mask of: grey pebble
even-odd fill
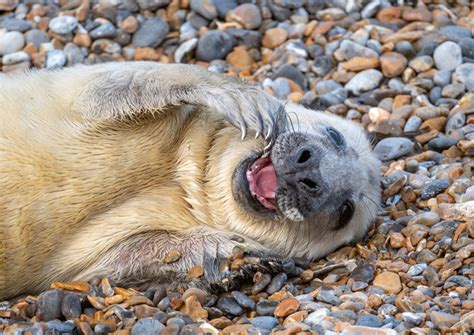
[[[233,297],[222,297],[218,300],[217,304],[217,308],[218,308],[224,312],[231,315],[236,316],[242,315],[244,312],[244,310],[237,302]]]
[[[365,314],[367,315],[363,315],[359,316],[358,321],[357,319],[356,325],[361,326],[376,328],[378,328],[382,327],[383,324],[379,317],[369,314]]]
[[[462,51],[462,55],[469,58],[474,59],[474,39],[472,38],[464,38],[459,42],[459,46],[460,46]]]
[[[436,86],[431,89],[428,97],[430,102],[433,104],[436,104],[438,100],[442,99],[441,98],[442,93],[442,89],[440,87]]]
[[[422,319],[422,318],[419,314],[411,312],[404,312],[403,311],[402,316],[403,321],[416,325],[418,325],[421,323]]]
[[[337,295],[335,294],[334,290],[332,290],[322,289],[318,294],[316,298],[318,300],[323,302],[328,303],[332,305],[337,306],[341,303],[341,301]]]
[[[170,0],[138,0],[136,1],[141,9],[143,9],[153,11],[157,9],[165,6],[169,4],[170,2]],[[123,1],[124,3],[129,2],[133,2],[131,1]]]
[[[94,333],[98,335],[103,334],[109,334],[113,332],[113,330],[111,326],[107,324],[101,323],[97,323],[94,328]]]
[[[361,93],[369,91],[378,87],[383,78],[383,76],[381,72],[377,70],[373,69],[369,69],[360,72],[353,77],[347,84],[346,82],[345,88],[350,91],[355,95],[360,95]]]
[[[321,95],[333,92],[335,90],[343,87],[341,84],[333,80],[321,80],[323,81],[319,81],[316,85],[316,88],[317,92]]]
[[[433,79],[435,84],[441,88],[447,85],[451,82],[451,77],[452,71],[448,70],[439,70],[441,71],[437,71]]]
[[[438,179],[431,182],[423,187],[420,192],[420,196],[422,200],[426,200],[431,198],[444,191],[449,185],[449,181],[445,179]]]
[[[16,31],[24,33],[32,28],[32,26],[31,22],[22,19],[10,18],[6,18],[5,20],[1,21],[0,22],[0,28],[3,28],[8,30],[9,31]]]
[[[231,10],[237,7],[239,4],[237,0],[220,0],[218,1],[213,1],[213,3],[217,10],[219,17],[224,18],[227,13]]]
[[[236,300],[239,305],[245,308],[254,309],[255,309],[256,304],[255,301],[254,301],[244,294],[238,291],[234,291],[231,293],[233,298]]]
[[[357,282],[360,282],[369,283],[373,280],[375,271],[375,266],[366,262],[360,262],[355,269],[351,272],[350,277],[351,278]]]
[[[185,326],[186,324],[186,323],[182,318],[176,317],[171,317],[173,318],[169,318],[166,322],[167,327],[168,326],[172,325],[176,325],[177,326],[179,330]]]
[[[458,129],[464,126],[464,125],[466,121],[466,115],[462,112],[457,112],[459,113],[455,113],[449,117],[447,123],[445,127],[445,131],[447,132]]]
[[[434,52],[433,58],[437,69],[442,70],[455,70],[458,66],[462,64],[462,53],[461,48],[458,44],[451,41],[446,41],[437,47]]]
[[[404,132],[412,132],[418,130],[422,123],[422,119],[419,117],[415,115],[416,116],[411,116],[407,121],[404,127]]]
[[[272,82],[271,86],[274,96],[280,99],[285,99],[291,92],[291,88],[287,79],[285,78],[278,78]]]
[[[462,95],[465,91],[465,85],[462,83],[454,83],[448,85],[444,87],[441,93],[443,97],[450,98],[457,98]]]
[[[133,327],[131,331],[131,335],[157,335],[161,334],[161,330],[165,327],[164,326],[160,321],[152,319],[153,318],[142,318],[137,321]]]
[[[150,47],[155,48],[160,45],[169,31],[169,27],[167,23],[163,20],[159,18],[154,18],[152,19],[145,20],[137,31],[133,36],[132,40],[132,44],[136,47]]]
[[[273,314],[275,310],[279,303],[276,301],[268,301],[264,300],[257,303],[256,307],[256,311],[258,315],[263,316],[273,316]]]
[[[191,54],[197,46],[198,40],[197,38],[192,38],[183,43],[176,49],[174,57],[175,57],[175,62],[179,63],[184,60],[185,60],[187,55]]]
[[[355,57],[378,57],[378,53],[371,49],[356,43],[350,40],[343,40],[340,45],[339,50],[344,56],[346,60],[349,60]]]
[[[84,55],[82,51],[76,44],[72,43],[68,43],[64,48],[64,52],[66,56],[67,61],[67,65],[70,66],[77,64],[80,64],[84,62]]]
[[[81,304],[81,300],[79,296],[79,294],[73,293],[65,293],[63,300],[62,298],[61,308],[61,312],[63,316],[64,316],[66,320],[73,320],[79,318],[81,314],[82,309]]]
[[[50,69],[61,68],[64,66],[67,60],[66,56],[63,50],[55,49],[57,50],[54,50],[48,51],[47,55],[46,64],[46,68]]]
[[[449,26],[445,26],[440,29],[440,34],[447,37],[449,41],[452,41],[457,43],[461,41],[462,39],[471,37],[471,31],[468,29],[460,26],[450,25]]]
[[[450,148],[452,146],[456,145],[458,141],[455,138],[447,136],[443,134],[439,134],[438,136],[432,139],[428,142],[428,147],[433,150],[439,151]]]
[[[20,51],[12,53],[2,56],[2,61],[3,65],[10,65],[19,63],[29,61],[30,59],[29,55],[25,52],[23,51]]]
[[[47,321],[61,318],[61,305],[63,297],[63,291],[54,289],[44,292],[39,296],[37,309],[36,314],[40,320]]]
[[[199,39],[196,52],[196,58],[204,61],[209,62],[215,59],[224,59],[227,55],[232,49],[234,45],[234,39],[227,33],[223,31],[217,30],[213,30],[206,33]]]
[[[254,284],[252,288],[252,294],[255,295],[262,291],[263,290],[268,286],[272,279],[271,275],[267,273],[261,273],[257,280]],[[278,81],[279,79],[283,79],[281,78],[280,78],[276,80]]]
[[[25,43],[25,40],[23,34],[19,32],[15,31],[11,31],[3,34],[0,34],[0,56],[1,56],[15,52],[20,51],[23,47]]]
[[[55,33],[57,34],[64,35],[71,33],[77,26],[78,22],[76,18],[76,17],[64,15],[65,16],[59,16],[52,19],[49,23],[49,29]]]
[[[207,19],[210,20],[217,18],[218,14],[217,9],[214,5],[212,0],[191,0],[190,3],[190,9]]]
[[[427,268],[427,264],[425,263],[419,263],[421,264],[416,264],[411,266],[407,272],[407,275],[412,276],[417,276],[423,273],[426,268]]]
[[[474,90],[474,63],[468,63],[460,65],[456,68],[455,73],[459,81],[465,84],[467,90]]]
[[[59,320],[52,320],[47,322],[46,323],[46,327],[54,332],[58,332],[60,334],[68,333],[72,333],[75,331],[76,327],[71,321],[62,322]]]
[[[330,93],[321,95],[320,98],[320,103],[325,107],[329,107],[338,104],[342,103],[346,100],[348,96],[348,92],[345,88],[339,88],[334,91]]]
[[[283,286],[287,280],[287,276],[286,273],[281,272],[283,273],[278,273],[278,274],[274,276],[269,284],[266,289],[266,291],[268,294],[272,294],[280,290]]]
[[[406,138],[400,137],[390,137],[382,140],[375,146],[374,151],[378,158],[383,161],[386,161],[398,158],[407,154],[412,150],[414,146],[413,142]]]
[[[391,304],[382,304],[378,309],[378,314],[380,314],[384,316],[392,316],[396,314],[398,310],[397,307]]]
[[[251,319],[249,320],[252,324],[254,327],[264,329],[271,330],[278,325],[278,321],[277,318],[270,316],[258,316]]]
[[[271,79],[275,79],[281,77],[283,77],[291,80],[298,84],[303,90],[306,86],[306,79],[302,73],[297,68],[290,64],[286,64],[282,66],[271,76]]]
[[[330,71],[333,66],[332,64],[332,60],[330,56],[319,56],[315,58],[311,68],[314,74],[319,77],[323,77],[325,75]]]
[[[107,38],[115,38],[117,35],[117,30],[113,24],[108,22],[103,24],[102,24],[92,30],[89,34],[92,39]]]

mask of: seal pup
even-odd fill
[[[123,286],[185,280],[186,270],[197,264],[203,265],[206,280],[213,281],[221,276],[216,266],[221,258],[229,256],[235,246],[241,245],[251,252],[274,257],[303,257],[314,259],[364,235],[374,218],[379,200],[379,163],[372,152],[363,130],[359,125],[333,115],[312,111],[292,103],[284,104],[256,87],[233,78],[188,65],[165,65],[149,62],[133,62],[82,66],[55,71],[37,71],[1,77],[0,85],[0,299],[27,292],[33,293],[46,289],[51,282],[90,278],[95,275],[107,276]],[[176,259],[166,259],[172,253]]]

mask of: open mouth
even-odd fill
[[[270,157],[263,158],[259,158],[247,169],[246,174],[250,192],[253,198],[257,200],[260,204],[269,209],[276,210],[276,201],[277,179],[274,166]]]

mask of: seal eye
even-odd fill
[[[352,201],[348,200],[346,200],[342,205],[339,210],[339,218],[338,223],[336,229],[340,229],[347,225],[347,224],[351,219],[354,213],[354,205]]]
[[[340,132],[335,129],[331,127],[327,127],[327,132],[332,141],[339,147],[344,147],[345,145],[345,140],[343,136]]]

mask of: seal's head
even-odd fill
[[[363,129],[360,125],[333,115],[309,110],[294,104],[288,104],[286,108],[289,118],[285,125],[281,128],[269,153],[265,155],[258,149],[246,154],[235,167],[232,183],[233,197],[241,212],[246,212],[248,221],[242,220],[231,220],[233,229],[269,246],[274,251],[285,256],[302,256],[312,258],[320,257],[342,245],[362,237],[367,231],[375,216],[380,198],[379,162],[374,155]]]

